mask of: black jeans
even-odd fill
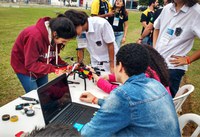
[[[170,84],[169,88],[170,86],[170,91],[172,95],[173,99],[176,94],[179,88],[180,83],[183,75],[185,74],[185,70],[177,69],[169,69],[169,75],[170,75],[169,79],[170,83],[168,84]]]

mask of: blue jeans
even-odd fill
[[[36,79],[37,78],[33,78],[29,76],[18,73],[16,74],[22,85],[25,90],[26,94],[27,93],[31,91],[36,89],[42,85],[48,82],[48,75],[46,75],[43,77]]]
[[[169,69],[169,71],[170,79],[169,77],[170,83],[170,91],[172,95],[173,99],[176,94],[179,88],[180,83],[183,75],[185,74],[185,70],[177,69]]]
[[[115,40],[119,48],[120,48],[122,39],[124,34],[124,32],[114,32],[115,36]]]
[[[143,37],[142,44],[147,44],[151,46],[153,45],[151,38],[148,36],[147,35],[144,39]]]

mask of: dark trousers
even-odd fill
[[[185,74],[185,70],[177,69],[169,69],[170,81],[170,91],[172,95],[173,99],[176,94],[179,88],[180,83],[183,75]]]

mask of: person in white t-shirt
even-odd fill
[[[199,26],[200,18],[200,5],[198,4],[198,0],[174,0],[173,3],[166,5],[160,15],[157,19],[154,24],[154,29],[155,27],[153,38],[154,46],[159,53],[164,57],[167,63],[170,75],[170,90],[172,94],[172,97],[174,97],[178,90],[182,77],[185,73],[189,64],[200,58],[200,50],[198,50],[193,54],[189,56],[187,56],[187,55],[192,48],[194,40],[196,36],[200,39],[200,24]]]
[[[68,10],[64,13],[66,17],[70,19],[74,24],[76,28],[78,36],[79,35],[81,34],[81,38],[84,39],[85,37],[85,40],[81,40],[82,44],[78,44],[79,52],[79,54],[81,58],[83,57],[83,52],[80,52],[86,47],[90,54],[91,63],[92,67],[96,67],[100,69],[104,69],[106,72],[110,72],[112,73],[114,69],[115,56],[118,50],[118,47],[115,41],[115,38],[114,33],[112,27],[106,19],[99,17],[88,17],[88,15],[84,12],[71,9],[72,10]],[[85,47],[83,46],[85,41]],[[78,59],[80,61],[83,59]]]

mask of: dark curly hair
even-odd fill
[[[183,0],[184,4],[188,6],[189,7],[191,7],[200,1],[198,0]],[[175,3],[174,0],[171,1],[174,3]]]
[[[148,2],[148,6],[152,5],[151,4],[156,2],[156,0],[149,0]]]
[[[26,137],[81,137],[80,133],[71,125],[47,125],[46,127],[42,128],[37,128],[37,127]]]
[[[149,65],[151,69],[153,69],[158,75],[162,84],[165,86],[169,86],[169,74],[168,70],[167,65],[164,59],[153,47],[146,45],[142,45],[142,47],[146,48],[148,50],[150,57]],[[153,78],[153,74],[152,74],[150,70],[149,72],[147,68],[146,74],[147,72],[151,78],[152,76]]]
[[[127,75],[130,77],[131,76],[140,74],[145,72],[149,64],[149,59],[150,59],[149,55],[148,50],[139,44],[135,43],[129,43],[131,44],[127,44],[121,47],[116,55],[116,65],[120,65],[119,64],[120,61],[123,66]]]

